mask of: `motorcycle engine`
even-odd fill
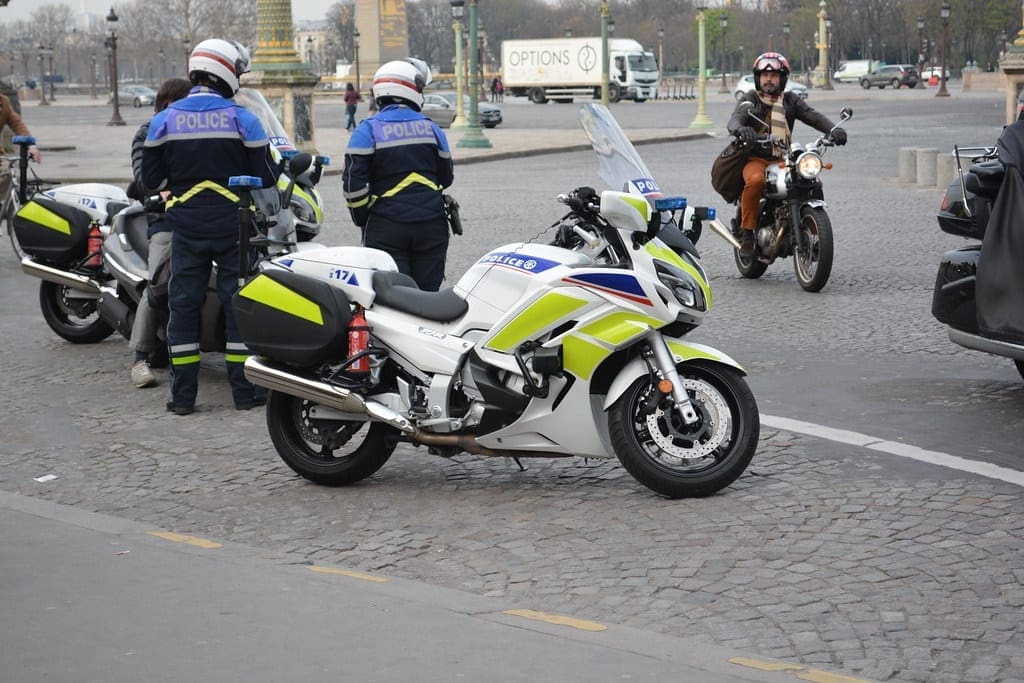
[[[756,233],[756,237],[761,253],[772,253],[774,250],[776,240],[772,228],[768,227],[760,227]]]

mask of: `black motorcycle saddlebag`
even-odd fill
[[[933,293],[932,314],[937,320],[956,329],[975,334],[978,329],[975,295],[975,285],[978,261],[980,257],[981,245],[973,245],[945,253],[940,264]]]
[[[92,219],[85,211],[45,196],[39,195],[24,204],[14,217],[13,228],[19,243],[26,253],[41,260],[57,264],[65,264],[86,258],[87,252],[87,242]]]
[[[251,351],[283,363],[300,367],[312,367],[328,361],[344,360],[348,355],[347,327],[351,319],[351,306],[346,293],[319,280],[288,271],[271,269],[260,273],[243,285],[233,298],[234,317],[243,340]]]

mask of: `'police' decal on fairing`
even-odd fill
[[[489,253],[477,262],[481,264],[491,264],[531,274],[539,273],[561,265],[559,262],[513,252]]]
[[[638,178],[630,181],[630,183],[646,197],[662,197],[662,191],[653,178]]]

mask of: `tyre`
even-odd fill
[[[49,327],[62,338],[72,343],[81,344],[98,343],[113,334],[114,328],[101,319],[97,313],[95,300],[70,295],[74,291],[65,286],[43,281],[40,286],[39,300],[42,314]]]
[[[863,89],[870,89],[871,85],[869,81],[866,79],[860,80],[860,84]]]
[[[4,202],[1,211],[0,218],[3,222],[8,233],[9,237],[15,256],[19,262],[28,255],[25,253],[18,240],[13,227],[13,219],[18,207],[16,200],[13,195]]]
[[[899,79],[895,78],[890,82],[890,83],[893,88],[894,89],[898,90],[900,88],[901,84]]]
[[[531,102],[538,104],[545,104],[547,100],[546,94],[543,88],[536,87],[530,89],[528,95]]]
[[[292,470],[308,480],[321,485],[336,486],[352,484],[372,475],[388,461],[397,444],[394,428],[379,422],[363,421],[334,421],[314,420],[310,418],[310,409],[315,403],[275,391],[270,391],[266,407],[266,419],[271,439],[279,455]]]
[[[825,286],[830,275],[833,263],[833,235],[830,221],[824,209],[815,207],[802,207],[800,214],[800,223],[799,228],[802,234],[803,249],[794,248],[794,267],[797,279],[801,287],[807,292],[818,292]]]
[[[610,83],[608,90],[608,99],[610,103],[614,103],[619,101],[621,97],[621,90],[619,86],[614,83]]]
[[[640,97],[636,98],[634,100],[637,104],[643,103],[646,101],[646,98],[638,98]]]
[[[1021,375],[1022,379],[1024,379],[1024,361],[1020,360],[1014,360],[1015,366],[1019,374]]]
[[[757,259],[756,254],[747,256],[743,256],[738,249],[734,249],[734,259],[737,267],[741,275],[747,279],[758,279],[766,272],[767,264]],[[742,237],[741,229],[734,227],[732,232],[738,241]]]
[[[756,450],[759,434],[759,412],[752,393],[739,371],[727,366],[704,362],[679,365],[679,374],[699,418],[695,425],[684,425],[671,397],[661,399],[652,411],[647,404],[658,397],[647,375],[637,379],[613,405],[608,414],[611,443],[623,467],[639,482],[654,491],[669,498],[700,497],[712,495],[732,483],[744,472]]]
[[[135,108],[139,108],[142,106],[142,102],[139,98],[135,98],[133,101],[133,107]]]

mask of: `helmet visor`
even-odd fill
[[[760,57],[754,65],[754,71],[773,71],[782,72],[784,67],[782,63],[779,59],[771,57]]]

